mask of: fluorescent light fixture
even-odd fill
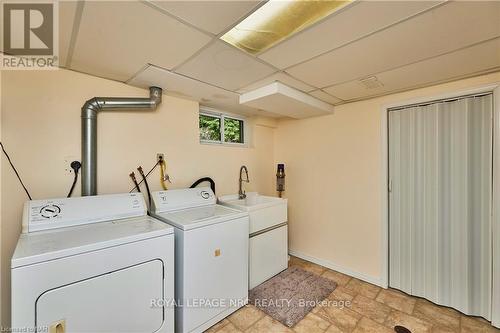
[[[343,1],[323,0],[270,0],[221,37],[221,39],[234,46],[251,54],[257,54],[265,50],[286,38],[306,28],[331,14],[352,1],[352,0]]]

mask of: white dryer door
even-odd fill
[[[54,289],[43,293],[36,302],[36,322],[38,328],[53,327],[60,321],[60,330],[52,330],[57,331],[77,333],[84,332],[155,332],[163,325],[163,307],[151,307],[152,300],[163,299],[163,263],[159,260],[154,260],[130,267]]]

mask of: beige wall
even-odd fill
[[[286,196],[289,200],[289,238],[290,250],[347,273],[354,274],[379,284],[381,277],[381,238],[382,233],[381,210],[381,107],[387,104],[462,90],[500,81],[500,72],[497,73],[435,86],[339,106],[333,115],[303,120],[281,120],[275,133],[275,154],[276,162],[284,162],[286,166]]]
[[[2,195],[1,191],[2,185],[2,172],[3,158],[0,158],[0,328],[2,325],[2,312],[4,307],[3,304],[3,300],[2,283],[3,283],[1,263],[2,253],[2,211]],[[2,98],[2,72],[0,69],[0,141],[1,139],[2,129],[1,123],[2,125],[2,106],[1,102]],[[3,155],[1,151],[0,152]]]
[[[271,194],[274,188],[273,143],[273,121],[265,119],[249,119],[251,134],[250,148],[242,148],[200,144],[198,137],[198,103],[166,96],[156,112],[101,113],[98,122],[99,144],[98,184],[100,193],[126,192],[132,187],[128,174],[141,164],[146,171],[156,162],[156,152],[165,152],[173,188],[186,187],[202,176],[210,176],[216,181],[218,194],[237,193],[239,167],[245,163],[248,167],[251,179],[248,189]],[[73,176],[66,173],[64,159],[69,156],[80,159],[80,108],[86,100],[94,96],[130,96],[147,97],[147,91],[115,82],[65,70],[52,71],[7,71],[2,74],[2,110],[1,139],[34,198],[60,197],[67,195]],[[1,240],[2,324],[8,324],[10,315],[10,299],[9,262],[21,228],[21,208],[27,198],[4,157],[2,155],[1,211],[2,227]],[[160,188],[158,171],[149,179],[154,191]],[[80,191],[79,185],[74,191],[78,195]]]
[[[286,162],[287,185],[285,195],[289,200],[290,250],[374,282],[380,281],[381,243],[381,107],[386,104],[466,89],[500,81],[500,72],[479,77],[345,105],[337,107],[334,115],[302,120],[283,120],[277,123],[269,119],[249,119],[253,133],[250,148],[241,148],[200,145],[198,141],[197,120],[198,104],[193,102],[165,96],[161,106],[156,112],[142,113],[132,112],[119,114],[105,113],[99,115],[99,193],[127,192],[131,185],[127,174],[141,164],[146,170],[154,163],[157,151],[165,153],[174,187],[186,187],[199,177],[210,175],[216,180],[219,194],[236,193],[239,165],[247,164],[252,182],[248,188],[268,194],[274,194],[274,162]],[[69,156],[80,157],[80,109],[86,99],[95,96],[147,96],[147,91],[114,82],[64,70],[49,72],[3,72],[1,79],[1,137],[34,198],[58,197],[66,194],[73,178],[65,172],[64,158]],[[2,323],[8,323],[10,314],[9,261],[20,230],[21,208],[27,197],[2,156],[1,181],[1,277]],[[154,190],[160,188],[156,173],[152,180]]]

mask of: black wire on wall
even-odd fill
[[[5,149],[1,141],[0,144],[1,148],[7,159],[9,163],[16,175],[20,183],[27,195],[30,200],[32,200],[32,198],[28,190],[24,184],[18,172]]]

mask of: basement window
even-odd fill
[[[243,145],[246,143],[245,136],[245,120],[244,118],[219,112],[212,109],[205,108],[200,109],[199,120],[199,129],[200,143],[216,144]]]

